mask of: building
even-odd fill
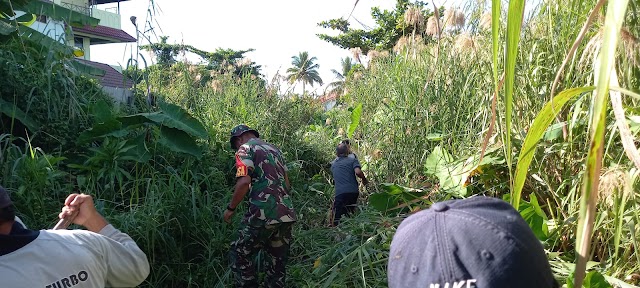
[[[335,107],[337,103],[337,99],[339,98],[338,93],[334,91],[331,92],[320,97],[319,100],[323,107],[325,111],[329,111]]]
[[[120,66],[115,68],[107,64],[90,61],[91,57],[91,46],[96,45],[115,43],[131,43],[136,42],[136,39],[121,29],[120,2],[128,0],[42,0],[40,1],[51,2],[65,8],[96,18],[100,20],[98,26],[71,27],[72,35],[67,35],[64,22],[57,21],[41,16],[37,16],[37,20],[30,27],[62,43],[81,49],[85,54],[78,57],[78,61],[105,71],[104,76],[96,76],[102,85],[105,92],[111,95],[118,102],[130,103],[132,95],[131,89],[133,85],[132,81],[123,76]],[[99,5],[117,2],[117,7],[106,9],[100,9]]]

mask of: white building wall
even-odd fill
[[[32,24],[29,27],[40,32],[61,43],[67,45],[64,22],[60,21],[53,20],[49,18],[45,21],[48,23],[44,23],[36,21]],[[19,17],[25,14],[24,12],[20,11],[15,11],[16,15],[15,17]]]

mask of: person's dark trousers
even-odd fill
[[[335,196],[333,211],[334,216],[333,223],[334,227],[338,225],[342,216],[350,214],[354,212],[357,204],[358,196],[359,198],[359,193],[346,193],[340,194]]]
[[[292,222],[261,226],[254,226],[243,223],[238,232],[238,236],[237,240],[231,243],[230,254],[231,267],[234,274],[234,281],[235,287],[259,287],[255,261],[257,254],[260,250],[266,251],[265,264],[266,272],[265,287],[285,287],[286,269],[291,238]]]

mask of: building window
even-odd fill
[[[47,21],[47,16],[43,15],[39,15],[36,17],[36,21],[43,23],[45,23],[46,25]]]
[[[80,37],[74,37],[74,47],[81,49],[85,48],[84,47],[83,41],[84,39]]]

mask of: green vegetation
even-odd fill
[[[405,216],[436,201],[482,194],[511,200],[544,245],[556,278],[572,287],[632,287],[640,282],[640,200],[638,178],[640,159],[635,140],[640,132],[639,101],[640,57],[637,3],[630,1],[581,1],[544,1],[531,18],[522,19],[524,1],[511,0],[503,13],[495,0],[493,8],[475,4],[464,13],[441,9],[432,18],[423,4],[399,0],[397,10],[373,13],[394,18],[366,33],[386,33],[396,38],[361,44],[335,44],[368,53],[365,59],[342,59],[341,78],[331,86],[341,96],[337,108],[325,112],[318,100],[302,95],[278,95],[280,83],[268,83],[252,72],[237,73],[244,51],[224,50],[203,54],[204,64],[196,65],[174,60],[170,44],[148,45],[168,61],[130,73],[136,76],[136,100],[131,107],[111,103],[92,78],[70,68],[71,56],[26,39],[15,29],[0,39],[0,180],[13,194],[21,217],[32,228],[52,227],[65,195],[76,190],[96,195],[98,207],[115,225],[131,235],[147,254],[154,268],[144,287],[228,287],[231,277],[226,256],[235,226],[223,223],[222,214],[232,194],[234,160],[228,142],[229,129],[241,122],[256,128],[265,139],[283,148],[291,173],[294,203],[300,219],[295,228],[288,277],[292,287],[385,287],[388,250],[396,227]],[[360,210],[336,228],[327,227],[333,192],[330,174],[324,167],[331,160],[336,143],[348,136],[372,184],[363,188]],[[311,84],[320,83],[313,57],[304,52],[294,56],[289,80]],[[355,32],[344,27],[342,36]],[[396,30],[400,18],[404,29]]]

